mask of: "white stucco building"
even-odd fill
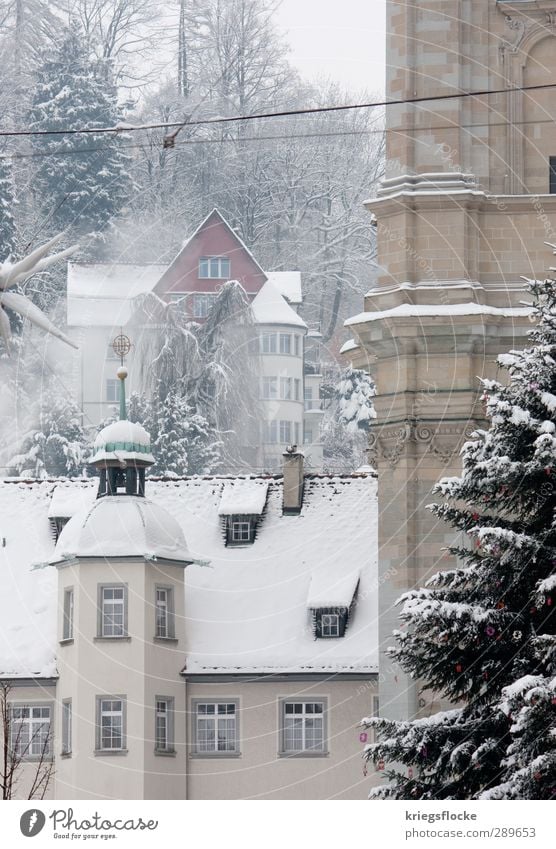
[[[301,273],[294,271],[265,272],[219,212],[214,209],[186,241],[171,264],[138,265],[121,263],[95,263],[69,262],[67,277],[67,317],[68,335],[78,348],[68,365],[74,397],[83,414],[85,426],[95,429],[118,403],[118,382],[113,373],[117,359],[111,347],[112,341],[133,320],[135,298],[152,292],[167,301],[176,300],[191,321],[204,322],[219,287],[228,280],[239,280],[251,302],[258,338],[250,349],[260,365],[260,408],[262,412],[258,439],[248,471],[275,470],[280,466],[280,456],[287,444],[305,444],[308,466],[316,470],[322,468],[322,444],[314,413],[310,413],[311,424],[304,427],[304,399],[308,390],[313,398],[312,410],[319,402],[320,376],[313,370],[306,380],[304,353],[307,326],[298,313],[302,300]],[[132,371],[130,391],[141,391],[139,367]],[[133,365],[133,348],[129,359]]]
[[[6,480],[0,483],[0,672],[12,705],[10,742],[22,757],[18,793],[25,794],[35,773],[39,753],[56,767],[46,795],[54,798],[271,799],[364,799],[375,776],[364,775],[359,720],[377,710],[377,508],[375,475],[368,471],[340,476],[304,474],[302,454],[292,451],[283,458],[283,475],[144,480],[151,459],[148,433],[139,425],[121,421],[106,427],[96,438],[92,460],[100,477],[73,481]]]

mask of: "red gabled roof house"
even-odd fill
[[[186,242],[154,288],[155,293],[162,297],[171,298],[186,298],[186,309],[193,319],[203,319],[208,313],[212,298],[226,281],[235,280],[241,283],[247,294],[254,298],[268,278],[247,247],[226,221],[216,208],[204,220]]]

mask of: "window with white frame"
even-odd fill
[[[52,742],[51,727],[52,709],[50,705],[19,705],[15,704],[10,706],[10,745],[13,755],[21,759],[48,758],[52,753]]]
[[[212,296],[208,294],[194,294],[192,297],[192,313],[194,318],[205,318],[208,316],[212,302]]]
[[[104,751],[121,751],[125,749],[125,701],[124,697],[100,696],[97,700],[97,750]]]
[[[300,400],[300,393],[301,383],[300,379],[295,378],[297,379],[294,379],[295,393],[295,400],[298,401]]]
[[[278,440],[278,424],[276,420],[271,421],[265,421],[263,424],[263,441],[266,443],[275,444]]]
[[[277,333],[261,333],[261,350],[263,354],[277,353]]]
[[[237,542],[247,542],[250,540],[251,530],[251,523],[248,521],[234,521],[232,524],[232,541]]]
[[[323,613],[321,617],[321,632],[322,637],[340,637],[340,615],[335,613],[329,614]]]
[[[311,426],[304,422],[303,428],[304,444],[309,444],[313,442],[313,431]]]
[[[325,753],[325,705],[324,701],[282,701],[282,753]]]
[[[239,749],[238,730],[238,701],[233,701],[197,701],[194,707],[194,730],[195,750],[197,754],[216,755],[223,754],[238,753]]]
[[[291,443],[291,422],[287,421],[281,420],[279,424],[280,426],[280,443]]]
[[[289,334],[279,333],[280,340],[279,344],[280,348],[280,354],[291,354],[291,335]]]
[[[99,588],[99,621],[98,636],[105,638],[115,638],[127,636],[127,589],[125,585],[101,585]]]
[[[155,752],[174,752],[173,714],[173,707],[174,699],[170,697],[157,697],[155,701]]]
[[[211,257],[202,257],[199,261],[199,278],[204,279],[229,279],[230,275],[230,258],[222,256],[213,256]]]
[[[297,358],[300,354],[300,336],[296,334],[294,337],[294,353]]]
[[[61,753],[65,755],[72,753],[72,699],[67,699],[62,702],[62,748]]]
[[[74,621],[74,592],[73,588],[67,588],[64,590],[63,609],[63,619],[62,640],[69,640],[73,639]]]
[[[280,395],[281,399],[286,400],[292,400],[292,377],[281,377],[280,380]]]
[[[183,292],[178,292],[174,291],[172,292],[168,292],[166,296],[170,303],[177,303],[186,297],[187,293]]]
[[[174,626],[173,591],[171,587],[165,587],[157,586],[155,589],[155,636],[159,638],[174,638],[175,633]]]
[[[300,425],[298,422],[294,422],[294,443],[299,446],[300,440]]]
[[[112,403],[118,403],[120,398],[120,379],[106,379],[106,401]]]
[[[313,386],[304,386],[304,406],[307,411],[313,409]]]
[[[270,377],[266,376],[262,378],[262,398],[265,400],[273,400],[277,399],[278,395],[277,389],[278,381],[276,377]]]
[[[249,544],[254,542],[257,523],[260,517],[250,514],[236,514],[225,516],[225,523],[226,545],[242,545]]]

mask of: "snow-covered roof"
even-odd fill
[[[360,474],[351,476],[306,476],[303,507],[299,515],[282,515],[282,478],[252,478],[268,485],[266,509],[253,544],[238,548],[224,545],[219,510],[224,490],[233,478],[193,478],[147,482],[147,498],[172,516],[185,535],[191,557],[210,561],[210,567],[193,564],[185,570],[186,655],[182,660],[188,672],[208,674],[302,672],[376,672],[378,667],[377,606],[377,478]],[[55,553],[48,517],[52,492],[59,482],[0,482],[0,536],[6,536],[6,547],[0,547],[0,673],[51,673],[56,650],[56,568],[31,569],[33,563],[49,561]],[[359,570],[360,582],[356,605],[344,638],[314,640],[309,603],[318,587],[335,594],[335,606],[347,575],[354,576]],[[92,516],[102,519],[102,504],[117,498],[126,514],[117,521],[122,534],[139,525],[137,515],[129,519],[124,496],[96,500]],[[60,537],[58,553],[77,547],[72,543],[79,524],[69,523]],[[92,495],[96,490],[96,480],[75,481],[76,490],[90,488]],[[105,520],[94,525],[97,538],[107,535]],[[92,532],[88,538],[94,552],[95,541]],[[129,533],[127,542],[139,551]],[[80,545],[88,541],[82,535]]]
[[[47,514],[49,518],[70,518],[78,512],[91,506],[96,496],[95,492],[89,485],[81,486],[77,486],[75,482],[71,481],[57,484],[54,489]]]
[[[350,339],[343,344],[340,350],[339,354],[344,354],[357,349],[359,346],[354,339]]]
[[[328,563],[325,567],[318,568],[312,573],[307,602],[308,608],[313,609],[332,607],[349,608],[354,598],[360,577],[360,570],[359,563],[341,560]]]
[[[94,463],[99,461],[116,459],[121,460],[139,461],[153,465],[155,461],[151,453],[150,440],[150,435],[140,424],[131,422],[127,420],[118,420],[108,425],[98,433],[95,439],[92,457],[89,462]]]
[[[116,327],[127,323],[132,313],[133,299],[152,290],[166,269],[167,265],[154,264],[150,265],[140,265],[120,263],[93,263],[69,262],[67,281],[67,326],[103,326]]]
[[[278,272],[265,272],[268,279],[283,296],[286,297],[290,304],[299,305],[302,303],[301,273],[298,271],[282,271]]]
[[[258,324],[275,325],[288,325],[307,329],[307,325],[288,303],[275,286],[268,280],[262,287],[252,302],[251,306],[254,322]]]
[[[345,327],[389,318],[402,317],[453,317],[473,315],[486,315],[504,317],[527,317],[532,313],[532,308],[526,307],[495,307],[473,302],[466,303],[444,304],[402,304],[387,310],[372,312],[364,312],[347,319],[344,323]]]
[[[92,505],[76,513],[64,527],[49,562],[53,564],[76,558],[138,556],[153,559],[163,559],[188,563],[192,560],[182,529],[176,520],[159,505],[143,497],[117,495],[103,497],[94,501]]]
[[[219,515],[262,515],[267,498],[268,486],[268,480],[246,479],[238,479],[227,483],[223,489],[218,511]]]

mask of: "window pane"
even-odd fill
[[[63,628],[63,639],[71,639],[73,636],[73,607],[74,597],[73,590],[66,590],[64,594]]]
[[[207,278],[209,275],[209,263],[207,258],[201,258],[199,261],[199,278]]]
[[[234,752],[237,748],[236,721],[236,703],[213,703],[211,704],[197,704],[196,733],[197,752]],[[210,712],[212,716],[206,716]]]

